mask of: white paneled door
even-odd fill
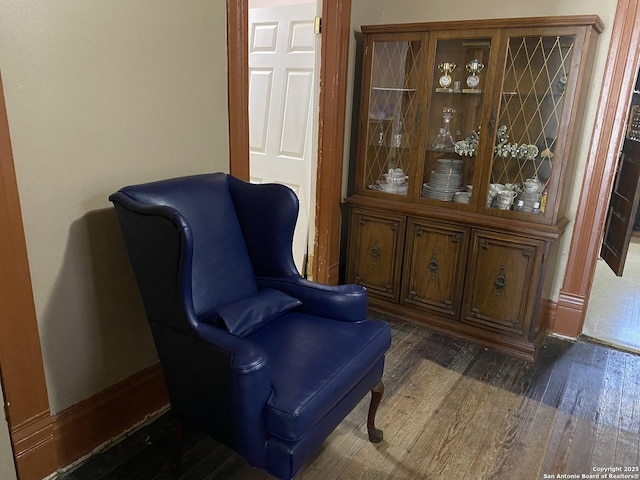
[[[294,190],[300,200],[300,210],[294,238],[293,252],[296,265],[302,274],[307,251],[312,248],[315,200],[316,133],[317,103],[316,50],[319,37],[314,32],[314,21],[316,13],[316,3],[261,8],[249,8],[249,112],[250,176],[253,183],[280,183],[288,186]]]

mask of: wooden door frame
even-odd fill
[[[0,375],[4,392],[5,406],[18,478],[22,480],[43,478],[57,469],[56,445],[54,441],[53,420],[50,414],[41,348],[32,289],[23,224],[2,81],[0,76],[0,228],[3,233],[0,237],[0,323]]]
[[[351,0],[323,0],[322,5],[322,33],[317,171],[313,279],[327,284],[338,284],[339,269],[342,179],[345,145],[345,122],[350,32]],[[248,0],[237,1],[227,0],[229,136],[230,140],[230,174],[249,180],[249,153],[248,86]]]
[[[585,174],[576,214],[566,270],[558,301],[555,317],[551,322],[553,332],[575,338],[581,334],[602,239],[602,235],[619,155],[624,137],[624,126],[632,89],[637,75],[640,51],[637,47],[640,41],[640,0],[618,0],[614,23],[611,28],[612,34],[599,103],[596,114],[597,121],[594,128]]]

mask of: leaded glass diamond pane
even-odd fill
[[[408,194],[405,173],[410,170],[410,159],[415,158],[416,138],[418,134],[416,126],[417,111],[416,88],[418,72],[418,58],[421,42],[401,41],[399,42],[375,42],[373,46],[371,81],[371,88],[369,94],[369,116],[367,138],[366,164],[363,188],[404,195]],[[395,170],[396,176],[392,180],[390,170]]]
[[[500,112],[498,119],[499,132],[496,142],[492,172],[492,183],[503,184],[523,184],[527,179],[536,178],[541,182],[541,192],[551,175],[554,161],[554,147],[557,137],[564,99],[565,88],[569,76],[575,38],[570,36],[536,37],[511,38],[508,44],[507,57]]]

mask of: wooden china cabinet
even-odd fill
[[[355,183],[346,204],[349,213],[346,279],[367,287],[372,309],[398,318],[425,323],[436,329],[532,360],[547,328],[547,308],[558,240],[567,226],[565,211],[577,145],[596,40],[603,27],[598,16],[572,16],[364,26],[364,54]]]

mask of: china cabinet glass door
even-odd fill
[[[568,160],[563,157],[566,128],[563,124],[566,91],[573,86],[571,69],[576,36],[569,34],[542,36],[508,36],[503,78],[496,121],[497,130],[492,156],[492,165],[486,191],[486,208],[528,214],[528,220],[544,221],[545,211],[551,207],[555,197],[562,163]]]
[[[477,164],[485,140],[480,136],[486,98],[491,90],[490,77],[492,68],[490,58],[493,41],[491,37],[465,38],[454,32],[448,36],[442,34],[433,39],[430,52],[433,59],[430,86],[429,112],[426,143],[419,196],[429,203],[435,202],[440,206],[457,206],[463,208],[477,203],[473,195],[476,176],[480,174],[482,166]]]
[[[363,123],[365,127],[366,151],[359,156],[364,159],[364,167],[360,185],[361,191],[378,192],[406,197],[409,190],[408,186],[415,169],[416,157],[420,133],[419,127],[421,114],[420,57],[423,40],[423,36],[394,35],[393,40],[376,39],[366,46],[370,71],[365,88],[368,95],[368,117]]]

